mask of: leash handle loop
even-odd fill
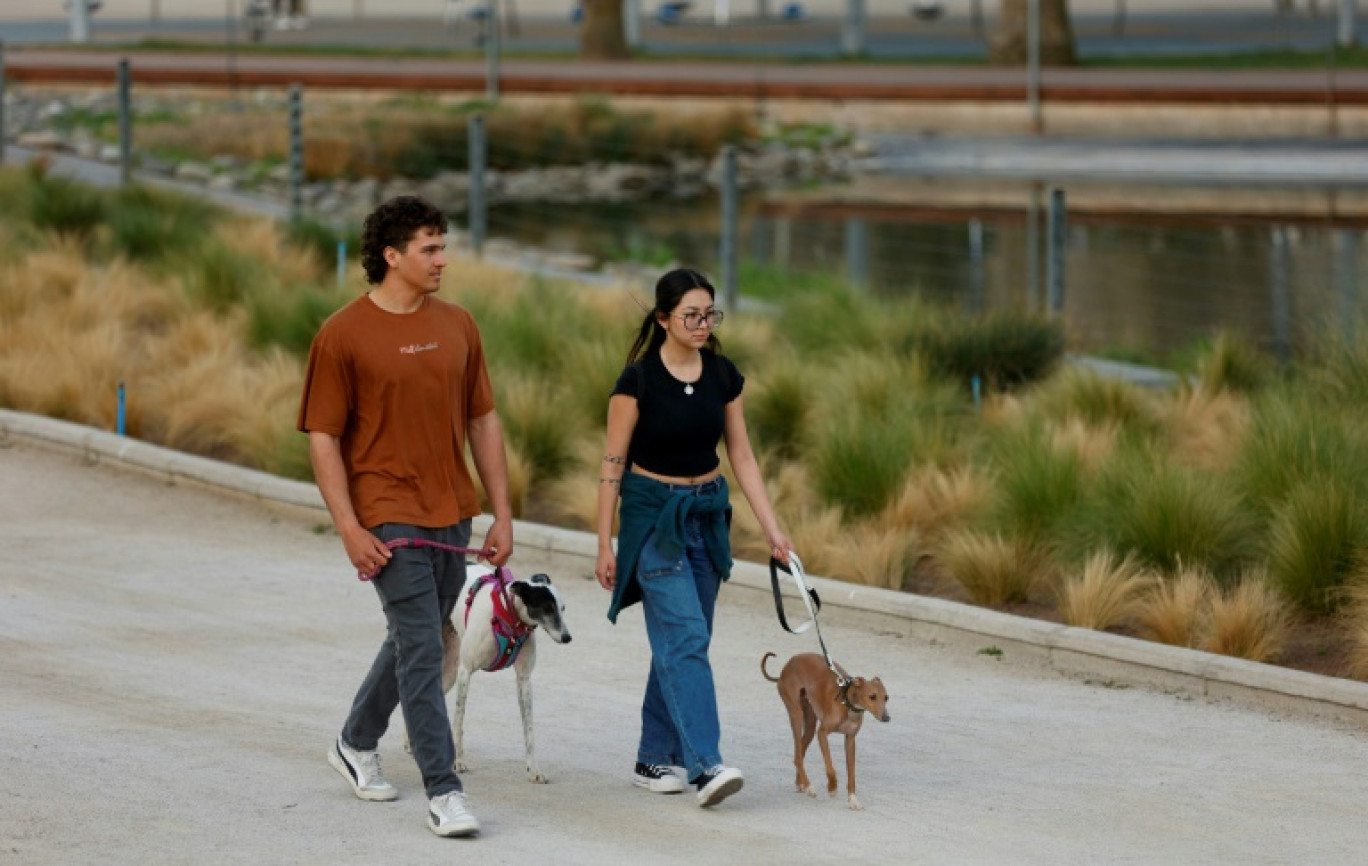
[[[472,548],[455,546],[422,538],[410,537],[401,537],[385,542],[385,546],[391,550],[396,550],[404,548],[432,548],[454,553],[465,554],[474,554],[480,557],[487,558],[493,555],[494,550],[485,548]],[[369,573],[358,572],[358,580],[365,582],[375,579],[383,566]]]
[[[800,634],[805,632],[816,624],[816,616],[821,606],[820,598],[814,589],[807,586],[801,561],[795,551],[789,550],[790,565],[786,564],[771,556],[770,565],[771,581],[778,618],[783,628],[791,634]],[[799,591],[799,597],[803,602],[808,614],[808,621],[802,623],[796,628],[790,627],[784,611],[779,574],[781,571],[793,580]]]
[[[825,645],[817,619],[817,614],[821,606],[820,598],[815,590],[807,585],[801,560],[795,551],[789,550],[789,566],[772,557],[770,561],[771,579],[777,613],[782,627],[791,634],[800,634],[811,628],[815,629],[826,664],[836,680],[838,687],[845,687],[850,679],[844,676],[832,659]],[[799,594],[808,612],[809,620],[795,629],[789,626],[783,608],[779,574],[780,570],[790,576],[799,590]]]

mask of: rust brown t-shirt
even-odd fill
[[[339,437],[353,506],[362,525],[371,528],[389,521],[433,528],[449,526],[480,513],[477,495],[464,455],[467,421],[491,412],[495,406],[479,333],[472,316],[464,308],[429,295],[417,311],[406,314],[387,313],[364,294],[333,314],[320,329],[311,346],[297,426],[300,431],[318,431]]]

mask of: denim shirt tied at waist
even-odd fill
[[[729,535],[731,516],[728,486],[725,477],[719,475],[711,493],[701,493],[692,487],[678,488],[630,471],[623,475],[620,491],[620,520],[616,566],[617,577],[608,613],[609,620],[615,623],[618,611],[641,600],[641,591],[636,575],[638,560],[647,541],[654,531],[656,548],[664,557],[671,558],[682,553],[686,545],[686,522],[691,517],[699,518],[706,550],[718,575],[724,580],[729,577],[732,563]]]

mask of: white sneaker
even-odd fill
[[[698,788],[697,798],[700,806],[705,807],[716,805],[743,787],[743,777],[738,769],[717,765],[704,773],[695,782]]]
[[[684,780],[668,767],[637,762],[634,769],[633,781],[636,786],[644,788],[653,793],[661,793],[670,794],[683,792],[685,787]]]
[[[339,737],[328,752],[328,761],[351,785],[356,796],[361,799],[371,801],[390,801],[396,799],[398,795],[397,789],[384,778],[380,766],[378,752],[353,750]]]
[[[428,826],[436,835],[447,837],[457,837],[477,834],[480,828],[478,820],[467,808],[466,795],[462,792],[454,791],[430,799]]]

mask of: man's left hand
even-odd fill
[[[497,568],[506,564],[512,553],[513,548],[512,525],[511,519],[500,519],[496,518],[485,535],[483,546],[490,554],[486,557],[481,557]]]

